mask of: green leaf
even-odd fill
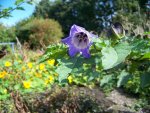
[[[0,100],[5,100],[6,99],[7,101],[9,96],[10,98],[10,94],[4,94],[6,95],[1,95],[0,98]]]
[[[76,58],[62,59],[62,63],[56,70],[56,71],[59,75],[58,79],[59,81],[60,82],[61,82],[66,79],[67,79],[67,78],[69,74],[69,72],[70,74],[72,70],[76,64],[78,57],[74,57]]]
[[[146,35],[150,34],[150,32],[144,32],[144,35]]]
[[[56,59],[63,58],[67,53],[67,47],[65,45],[61,44],[54,44],[56,45],[52,45],[48,46],[46,51],[44,55],[39,59],[38,63],[44,62],[45,61],[51,58],[52,59]]]
[[[24,8],[22,7],[18,7],[15,9],[20,10],[24,10]]]
[[[14,87],[15,91],[16,90],[20,89],[21,85],[20,84],[16,84]]]
[[[113,77],[111,76],[113,75],[106,75],[108,76],[104,76],[100,82],[100,86],[103,86],[111,81]]]
[[[115,66],[125,61],[126,57],[131,53],[131,48],[128,43],[121,43],[117,45],[116,44],[115,49],[117,53],[118,57],[117,62],[113,65]]]
[[[62,80],[67,79],[69,73],[71,73],[72,69],[64,65],[59,66],[56,70],[56,71],[59,75],[59,82],[62,82]]]
[[[141,87],[143,88],[149,85],[150,85],[150,72],[148,72],[144,73],[141,77]]]
[[[23,0],[16,0],[15,3],[15,5],[19,5],[21,3],[25,1]]]
[[[143,53],[148,52],[150,51],[149,47],[150,49],[149,41],[147,40],[139,39],[135,39],[135,41],[134,39],[132,43],[130,43],[130,45],[132,49],[132,51],[136,51],[141,53],[145,52]]]
[[[102,43],[103,41],[99,38],[92,38],[92,42],[98,43]]]
[[[141,59],[150,59],[150,52],[146,53],[145,53]]]
[[[119,87],[126,84],[128,81],[128,80],[133,76],[129,75],[129,73],[124,70],[123,70],[119,76],[118,77],[119,79],[117,83],[117,87]]]
[[[114,67],[114,65],[117,61],[118,60],[118,56],[114,48],[110,47],[106,47],[102,48],[102,52],[101,50],[102,54],[102,59],[101,57],[102,61],[102,65],[105,71],[106,70]]]
[[[32,5],[33,3],[33,1],[31,0],[32,1],[27,1],[28,4]]]

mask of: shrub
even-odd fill
[[[15,33],[15,28],[14,27],[8,28],[4,26],[1,24],[0,25],[0,42],[9,42],[14,41],[16,36]]]
[[[62,29],[58,22],[54,20],[50,19],[40,19],[32,18],[34,19],[30,19],[27,23],[26,22],[23,26],[17,27],[17,35],[21,42],[28,42],[30,44],[30,48],[34,49],[37,48],[41,48],[41,47],[43,48],[49,45],[50,44],[59,42],[62,36],[63,36]]]

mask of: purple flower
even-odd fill
[[[62,39],[62,42],[68,45],[69,47],[69,55],[72,57],[76,55],[77,53],[81,53],[85,58],[89,58],[90,56],[89,49],[92,44],[91,39],[93,36],[93,34],[92,34],[87,31],[82,27],[75,25],[73,25],[70,30],[70,33],[68,37],[64,39]]]

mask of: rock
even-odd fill
[[[124,106],[118,105],[113,105],[107,109],[107,112],[110,113],[137,113]]]
[[[112,91],[106,98],[116,104],[117,105],[113,105],[107,109],[107,112],[112,113],[138,113],[134,111],[130,108],[133,107],[137,100],[136,99],[136,98],[126,94],[127,93],[123,92],[124,91],[120,89],[116,89]]]
[[[106,98],[112,101],[113,102],[118,105],[131,107],[132,106],[136,103],[136,98],[132,97],[129,95],[128,95],[121,90],[120,89],[116,90],[118,89],[114,90],[109,94],[110,95]]]

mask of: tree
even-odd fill
[[[117,21],[121,22],[128,31],[128,34],[131,35],[131,34],[135,36],[136,35],[143,35],[144,33],[144,31],[150,31],[150,22],[148,18],[147,18],[148,16],[145,11],[146,7],[147,6],[143,4],[145,4],[149,1],[147,0],[143,0],[145,1],[139,0],[115,0],[117,1],[113,1],[115,12],[116,10],[116,15],[114,16],[113,21]]]
[[[58,0],[54,2],[50,2],[49,0],[42,0],[36,8],[34,15],[35,17],[52,18],[56,20],[62,25],[64,33],[67,34],[72,24],[76,24],[86,28],[86,29],[95,31],[100,32],[107,23],[109,25],[110,20],[109,16],[113,14],[113,10],[111,10],[111,5],[110,1],[106,0]]]
[[[15,34],[15,28],[13,27],[8,28],[4,26],[1,24],[0,25],[0,42],[9,42],[15,40],[16,35]]]
[[[36,17],[51,18],[55,19],[56,20],[62,25],[64,33],[67,35],[71,25],[74,24],[80,25],[80,26],[84,27],[89,30],[100,32],[105,28],[106,29],[114,22],[119,22],[123,23],[125,27],[129,25],[127,24],[132,24],[131,28],[135,29],[138,25],[139,28],[139,26],[143,29],[142,31],[146,30],[146,32],[149,28],[149,23],[147,26],[147,21],[148,21],[146,13],[144,11],[146,8],[145,4],[149,1],[147,0],[143,0],[145,1],[139,0],[56,0],[55,2],[51,2],[48,0],[42,0],[36,7],[36,9],[33,15]]]
[[[59,24],[57,21],[50,19],[42,19],[31,18],[24,20],[18,23],[16,27],[17,32],[17,36],[22,43],[27,42],[28,42],[31,49],[42,48],[40,47],[44,48],[50,44],[53,44],[59,42],[63,35],[61,26]]]

